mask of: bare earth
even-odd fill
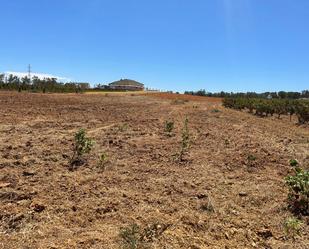
[[[279,120],[275,118],[259,118],[249,114],[223,108],[219,101],[190,97],[189,102],[174,104],[170,95],[108,94],[48,94],[10,93],[0,92],[0,249],[30,248],[121,248],[124,244],[119,235],[120,229],[135,223],[142,228],[152,232],[143,248],[224,248],[309,248],[309,221],[305,219],[301,235],[294,240],[285,234],[283,224],[287,217],[293,216],[287,209],[287,188],[284,184],[284,177],[292,172],[289,160],[295,158],[305,167],[309,165],[309,127],[295,125],[296,119],[291,122],[285,117]],[[68,162],[72,152],[73,135],[80,128],[85,128],[88,135],[97,142],[88,157],[88,163],[74,171],[68,171]],[[181,131],[185,117],[189,118],[191,146],[182,163],[175,161],[174,156],[180,149]],[[97,165],[98,155],[103,151],[108,154],[109,160],[104,171]],[[173,120],[175,124],[174,136],[168,137],[164,131],[165,120]]]

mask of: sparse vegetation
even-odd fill
[[[290,162],[290,166],[295,167],[298,165],[298,161],[295,159],[291,159]]]
[[[140,248],[140,247],[142,243],[142,238],[141,231],[140,227],[136,224],[133,224],[129,226],[121,229],[119,235],[122,241],[122,247],[125,249],[135,249]]]
[[[171,134],[174,128],[174,122],[172,121],[166,121],[165,123],[165,127],[164,131],[169,135],[167,136],[171,136]]]
[[[98,163],[98,167],[103,170],[104,170],[108,161],[108,155],[104,152],[102,152],[99,156]]]
[[[255,161],[257,159],[255,155],[249,154],[247,157],[248,160],[251,161]]]
[[[218,113],[221,112],[217,109],[213,109],[212,108],[211,113]]]
[[[295,177],[297,168],[308,169],[307,144],[309,131],[306,126],[294,126],[286,115],[280,122],[276,118],[262,119],[220,107],[220,100],[192,96],[191,103],[182,106],[170,105],[171,99],[144,95],[136,98],[130,97],[130,93],[112,94],[108,97],[97,94],[35,94],[0,91],[1,108],[0,169],[3,173],[0,178],[0,247],[9,248],[35,247],[39,243],[46,246],[51,240],[55,246],[89,248],[184,248],[197,247],[262,248],[273,246],[292,248],[303,248],[309,241],[308,215],[299,204],[303,192],[290,183],[294,199],[287,199],[290,186],[284,183],[283,174]],[[75,171],[69,172],[68,168],[75,146],[75,135],[79,128],[85,128],[84,137],[96,142],[87,153],[80,153],[82,166],[72,165]],[[165,121],[173,121],[172,137],[167,137],[165,130]],[[239,222],[250,223],[250,232],[245,231]],[[290,159],[298,160],[298,165],[290,167]],[[70,228],[68,232],[58,233],[59,228]],[[297,218],[296,222],[286,220],[289,216]],[[216,108],[220,110],[219,115],[210,111]],[[72,236],[71,231],[77,231],[80,236]],[[192,109],[193,104],[198,104],[199,109]],[[136,223],[138,228],[132,226],[130,222]],[[297,222],[302,221],[300,230]]]
[[[175,105],[179,105],[184,104],[188,102],[190,102],[186,99],[175,99],[171,101],[171,104]]]
[[[187,151],[188,151],[190,144],[190,137],[188,125],[188,118],[185,118],[184,125],[182,131],[182,135],[181,146],[180,151],[178,155],[178,159],[179,161],[183,161],[184,160],[184,156]]]
[[[211,213],[215,212],[214,206],[212,201],[211,199],[208,195],[204,198],[206,198],[201,205],[201,210]]]
[[[74,138],[73,150],[73,154],[70,160],[70,168],[71,170],[74,169],[74,166],[78,166],[83,164],[85,161],[84,157],[82,156],[90,152],[94,144],[94,141],[86,136],[86,132],[84,129],[80,129],[75,135]]]
[[[118,127],[118,128],[120,132],[124,132],[128,130],[128,124],[126,123],[122,123],[124,124],[120,124]]]
[[[300,235],[301,230],[303,225],[303,222],[300,220],[294,217],[289,217],[284,223],[284,229],[287,236],[293,238],[295,241],[295,237],[299,235]]]
[[[294,213],[298,214],[309,215],[309,172],[308,170],[304,170],[300,168],[296,168],[295,171],[295,175],[290,176],[286,177],[285,181],[288,186],[290,191],[289,192],[288,198],[289,202],[289,206]]]
[[[148,248],[149,248],[150,243],[154,242],[154,240],[158,238],[169,226],[169,225],[162,224],[156,223],[154,223],[142,228],[136,224],[132,224],[127,227],[121,229],[119,235],[121,239],[121,243],[123,248],[127,249]]]

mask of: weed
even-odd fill
[[[295,168],[295,175],[289,176],[285,178],[286,184],[288,185],[289,189],[289,196],[288,194],[289,205],[293,212],[297,214],[309,215],[309,171],[307,170],[303,170],[300,168]]]
[[[179,161],[183,161],[184,160],[183,158],[185,154],[188,150],[190,146],[190,137],[188,125],[188,118],[186,118],[184,122],[184,125],[182,131],[182,136],[180,152],[179,151],[178,157]]]
[[[187,102],[190,102],[188,100],[182,99],[175,99],[171,101],[171,104],[175,105],[184,104]]]
[[[127,131],[128,127],[128,125],[129,124],[125,123],[120,125],[119,126],[118,128],[120,132],[122,132]]]
[[[129,225],[129,226],[121,229],[119,234],[124,249],[150,248],[149,247],[149,243],[151,243],[160,236],[161,236],[164,231],[170,227],[170,225],[167,225],[157,223],[151,224],[144,228],[142,228],[136,224]]]
[[[291,159],[290,162],[290,166],[295,167],[298,165],[298,161],[295,159]]]
[[[104,170],[107,162],[108,162],[108,156],[107,154],[103,152],[103,154],[102,152],[99,156],[98,165],[98,167]]]
[[[256,156],[255,156],[251,154],[247,156],[247,159],[250,161],[255,161],[257,159]]]
[[[211,109],[211,113],[217,113],[221,112],[217,109],[213,109],[212,111]]]
[[[73,150],[73,154],[70,160],[70,169],[73,170],[74,168],[74,166],[78,166],[83,164],[86,161],[82,158],[84,154],[88,154],[91,150],[94,144],[94,141],[86,136],[86,131],[83,129],[81,129],[75,134],[74,139]]]
[[[302,227],[303,224],[302,221],[294,217],[291,217],[287,219],[284,224],[284,229],[287,236],[292,237],[295,241],[295,237],[300,234]]]
[[[160,236],[164,231],[170,227],[170,225],[161,224],[157,223],[156,223],[148,225],[145,229],[144,227],[143,234],[142,238],[144,240],[142,241],[148,242],[146,243],[152,242]]]
[[[209,196],[207,196],[207,198],[202,204],[200,208],[201,208],[201,210],[211,213],[213,213],[215,211],[214,206]]]
[[[140,227],[136,224],[133,224],[128,227],[124,228],[121,229],[119,235],[121,237],[123,245],[123,248],[128,249],[138,249],[141,242],[141,231]]]
[[[166,121],[165,123],[165,127],[164,131],[170,136],[171,136],[171,132],[173,131],[174,127],[174,122],[172,121]]]

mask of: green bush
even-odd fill
[[[307,170],[303,170],[299,168],[295,168],[295,175],[289,176],[285,179],[286,183],[289,188],[289,196],[288,194],[289,205],[293,212],[297,214],[309,215],[309,171]]]
[[[303,223],[302,222],[302,221],[294,217],[291,217],[287,219],[284,224],[284,229],[286,233],[286,235],[292,237],[294,240],[297,235],[300,235]]]
[[[290,166],[295,167],[298,165],[298,161],[295,159],[291,159],[290,162]]]
[[[295,112],[298,118],[299,123],[301,124],[308,123],[309,121],[309,101],[297,101],[295,105]]]
[[[83,129],[81,129],[75,134],[74,139],[73,150],[73,154],[70,160],[70,165],[72,170],[75,167],[73,166],[78,166],[84,163],[85,161],[83,157],[83,155],[89,153],[91,150],[94,144],[94,141],[86,136],[86,131]]]

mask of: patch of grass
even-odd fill
[[[255,156],[251,154],[247,156],[247,159],[250,161],[255,161],[257,159],[256,156]]]
[[[175,99],[171,101],[171,104],[176,105],[184,104],[188,102],[189,102],[189,100],[181,99]]]
[[[105,170],[106,165],[108,161],[108,155],[104,152],[102,152],[99,156],[98,163],[98,167],[103,170]]]
[[[299,163],[298,162],[296,159],[291,159],[290,162],[290,166],[294,167],[298,166]]]
[[[135,249],[139,248],[140,244],[142,243],[141,240],[141,231],[140,227],[136,224],[133,224],[129,226],[121,229],[119,235],[122,240],[122,244],[124,249]]]
[[[166,120],[165,125],[164,131],[170,136],[171,136],[171,134],[174,128],[174,122],[172,121],[167,121]]]
[[[151,248],[148,246],[163,233],[169,226],[170,225],[165,225],[157,223],[153,223],[155,224],[151,224],[144,228],[142,228],[136,224],[132,224],[124,228],[120,229],[119,235],[121,239],[122,248],[127,249],[147,248]]]
[[[219,113],[221,111],[217,109],[213,109],[212,108],[211,113]]]
[[[284,224],[284,229],[287,236],[293,238],[295,241],[295,237],[299,235],[300,235],[303,224],[304,223],[300,220],[294,217],[291,217],[287,219]]]
[[[118,128],[120,132],[123,132],[128,130],[128,124],[126,123],[119,125]]]

